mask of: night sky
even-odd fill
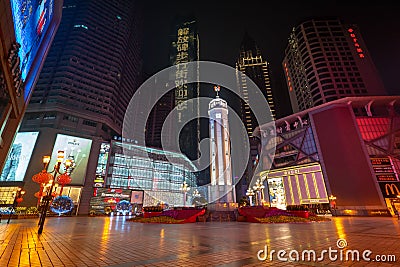
[[[304,20],[312,18],[338,17],[345,23],[357,24],[373,60],[380,74],[389,94],[400,95],[400,88],[397,84],[397,78],[400,74],[400,4],[388,1],[379,1],[379,4],[368,4],[364,1],[321,1],[261,1],[256,0],[238,1],[219,1],[215,0],[189,1],[173,0],[169,1],[145,1],[144,6],[144,45],[143,54],[145,75],[149,76],[164,68],[169,66],[169,36],[172,22],[176,15],[193,15],[197,18],[198,24],[200,44],[200,60],[207,60],[223,63],[233,67],[238,56],[241,43],[245,30],[253,37],[260,48],[264,58],[270,63],[278,97],[285,105],[289,103],[281,64],[283,59],[288,37],[292,28]]]

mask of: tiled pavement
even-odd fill
[[[4,218],[0,224],[0,266],[111,266],[115,267],[146,266],[222,266],[226,267],[237,266],[400,266],[400,221],[394,218],[344,217],[334,217],[331,222],[284,224],[260,224],[237,222],[213,222],[186,224],[145,224],[126,221],[126,217],[50,217],[46,219],[43,233],[39,236],[37,232],[37,220],[29,219],[11,220],[9,225]],[[259,261],[256,253],[266,245],[271,250],[284,250],[295,258],[295,250],[301,254],[303,250],[315,250],[318,258],[322,250],[331,248],[346,253],[347,249],[362,251],[369,249],[374,253],[369,257],[373,259],[377,254],[394,255],[398,258],[396,262],[379,263],[375,261],[350,261],[340,260],[332,261],[326,253],[322,261],[293,261],[289,262],[279,261],[275,252],[273,260]],[[347,240],[347,247],[342,250],[338,248],[336,243],[339,238]]]

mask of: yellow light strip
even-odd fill
[[[312,173],[312,176],[315,189],[317,198],[321,198],[320,197],[319,191],[316,179],[315,173]]]
[[[295,203],[293,189],[291,181],[290,176],[288,176],[287,179],[289,183],[289,187],[292,201],[292,205],[295,205]]]
[[[301,203],[303,198],[302,198],[300,185],[298,175],[295,175],[296,180],[297,184],[296,183],[299,197],[300,204]]]
[[[308,199],[310,199],[310,195],[308,181],[306,175],[307,177],[307,174],[303,174],[303,178],[305,183],[306,189],[306,191]]]

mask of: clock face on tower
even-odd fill
[[[216,118],[220,118],[219,119],[221,118],[221,113],[216,113]]]

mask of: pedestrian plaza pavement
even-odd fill
[[[42,235],[37,234],[38,219],[14,219],[8,225],[4,219],[0,222],[0,266],[106,266],[119,267],[142,266],[271,266],[400,266],[400,221],[394,218],[382,217],[334,217],[328,222],[263,224],[240,222],[202,222],[183,224],[146,224],[127,221],[125,216],[113,217],[47,217]],[[354,251],[359,251],[360,261],[350,257]],[[269,255],[272,250],[276,251],[271,258],[264,258],[266,247]],[[377,262],[377,256],[381,259],[386,258],[387,262]],[[312,256],[311,250],[316,252],[316,261]],[[347,251],[349,256],[347,262],[345,256]],[[393,255],[397,261],[393,262]],[[281,254],[278,260],[279,249]],[[329,252],[322,253],[323,249]],[[342,261],[339,257],[342,252]]]

